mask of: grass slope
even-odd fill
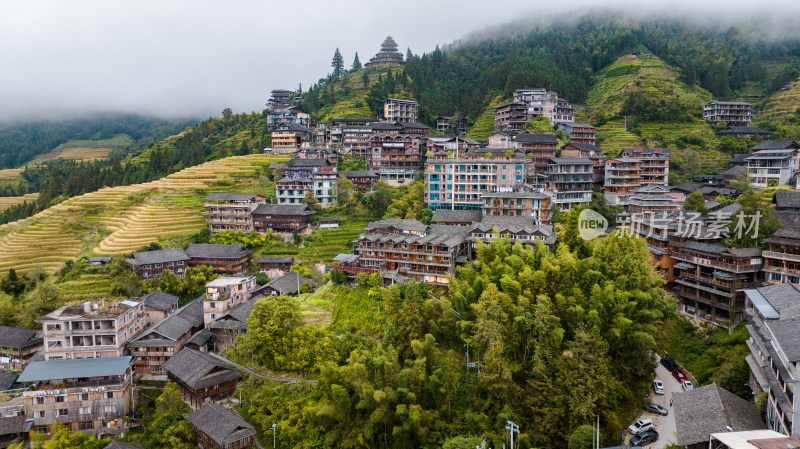
[[[0,226],[0,272],[11,268],[26,271],[38,268],[48,272],[54,272],[63,266],[64,262],[87,254],[119,255],[128,253],[151,242],[164,241],[199,230],[204,226],[201,199],[207,189],[218,191],[235,191],[241,188],[242,180],[253,176],[263,166],[288,160],[287,156],[249,155],[222,159],[189,168],[153,182],[104,189],[67,200],[26,219]]]
[[[794,83],[794,87],[787,90],[781,90],[772,95],[765,103],[763,111],[754,118],[758,121],[767,121],[774,122],[778,127],[778,129],[784,132],[787,138],[794,139],[800,139],[800,77]]]
[[[327,121],[333,118],[371,118],[375,116],[367,105],[367,98],[370,87],[378,81],[380,75],[385,80],[388,68],[366,70],[369,79],[368,85],[364,86],[362,78],[363,74],[362,70],[346,74],[334,83],[335,102],[324,107],[320,112],[320,121]],[[397,77],[402,72],[403,68],[391,68],[393,77]],[[410,98],[410,93],[398,92],[401,98]]]
[[[503,97],[502,95],[497,95],[476,119],[473,125],[466,134],[468,138],[476,140],[487,140],[489,136],[494,132],[494,108],[509,102],[512,100]]]

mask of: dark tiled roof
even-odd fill
[[[214,258],[237,259],[244,257],[250,254],[251,251],[247,249],[244,245],[238,244],[195,244],[193,243],[187,248],[186,253],[190,258]]]
[[[736,163],[745,164],[746,162],[746,158],[750,157],[752,154],[748,152],[749,153],[737,153],[732,156],[729,161],[729,165],[731,163]]]
[[[361,178],[366,177],[378,179],[379,175],[375,171],[367,170],[362,171],[339,171],[338,174],[347,178]]]
[[[318,220],[318,224],[325,223],[339,223],[340,220],[339,217],[320,217]]]
[[[238,305],[231,309],[224,315],[218,319],[208,324],[208,328],[238,329],[243,330],[247,328],[247,320],[252,312],[257,301],[263,298],[263,296],[257,296],[243,303]]]
[[[275,290],[281,294],[298,294],[298,285],[301,286],[306,283],[313,287],[316,284],[311,280],[294,272],[290,272],[285,275],[270,282],[266,286]]]
[[[228,193],[212,193],[205,197],[204,200],[217,201],[251,201],[255,200],[258,195],[256,194],[250,194]]]
[[[123,356],[121,357],[108,357],[83,359],[52,360],[36,362],[30,362],[19,378],[19,382],[34,382],[52,380],[84,378],[114,376],[123,376],[131,366],[131,356]]]
[[[676,426],[677,444],[681,446],[707,442],[711,433],[726,432],[728,426],[734,431],[756,430],[764,428],[760,413],[755,405],[714,384],[683,392],[673,393]]]
[[[776,191],[774,195],[773,201],[779,209],[782,208],[800,208],[800,191]]]
[[[313,130],[300,124],[283,122],[276,127],[280,130],[285,130],[299,132],[309,133],[309,134],[313,133]]]
[[[562,152],[566,148],[571,147],[583,151],[591,152],[592,151],[598,154],[602,154],[602,149],[594,145],[585,143],[580,143],[570,142],[562,147]]]
[[[740,175],[741,174],[746,174],[748,171],[746,167],[741,165],[737,165],[723,172],[722,175],[725,177],[735,177]],[[744,156],[748,157],[751,155],[746,155]]]
[[[795,141],[791,140],[782,140],[778,141],[767,141],[761,142],[757,144],[750,148],[751,152],[762,150],[774,150],[791,149],[795,149],[800,148],[800,144]]]
[[[770,132],[762,129],[758,127],[748,126],[732,126],[725,129],[716,132],[717,135],[742,134],[770,134]]]
[[[194,344],[192,345],[202,346],[212,337],[212,333],[210,329],[206,328],[199,331],[194,334],[186,341],[185,345]]]
[[[427,226],[417,220],[409,219],[397,219],[393,218],[391,219],[385,219],[375,222],[369,223],[364,229],[368,231],[374,229],[382,229],[392,227],[407,231],[414,231],[423,232],[426,230]]]
[[[257,208],[251,214],[258,215],[276,215],[299,216],[313,215],[315,212],[306,204],[297,205],[275,204],[259,204]]]
[[[17,378],[17,373],[10,372],[2,370],[0,370],[0,392],[8,390],[13,384]]]
[[[240,440],[255,437],[256,432],[253,426],[248,423],[236,413],[228,410],[220,404],[204,404],[202,407],[193,413],[187,415],[186,419],[199,431],[209,436],[218,447],[226,447],[225,445],[234,443]]]
[[[26,416],[15,416],[13,417],[0,417],[0,436],[19,434],[24,432],[26,427]]]
[[[434,211],[431,223],[438,224],[461,223],[468,223],[480,221],[483,213],[479,210],[453,210],[439,209]]]
[[[797,212],[791,211],[779,211],[777,210],[772,212],[773,216],[780,222],[782,226],[789,226],[800,227],[800,216]]]
[[[687,193],[691,193],[695,191],[699,188],[705,184],[698,182],[683,182],[685,183],[680,183],[670,187],[670,190],[682,192]]]
[[[18,349],[25,348],[39,344],[43,341],[40,335],[40,331],[30,329],[0,326],[0,347],[8,347]]]
[[[591,159],[587,158],[563,157],[559,158],[548,158],[553,163],[559,165],[594,165],[594,163]]]
[[[91,263],[94,262],[103,263],[107,263],[111,261],[113,257],[89,257],[87,261]]]
[[[398,130],[398,131],[403,128],[392,122],[377,122],[379,123],[374,123],[370,125],[373,130],[379,130],[377,131],[386,130]]]
[[[237,379],[242,375],[235,368],[208,354],[204,353],[188,348],[184,348],[163,364],[163,369],[177,378],[183,383],[192,389],[197,390]]]
[[[189,260],[189,258],[184,250],[180,248],[174,248],[170,249],[141,252],[136,252],[132,254],[132,259],[127,259],[128,262],[138,265],[142,265]]]
[[[429,126],[426,125],[422,123],[414,122],[403,122],[398,125],[404,128],[417,129],[429,129]]]
[[[632,148],[628,149],[623,149],[621,155],[627,157],[657,156],[662,156],[669,157],[670,153],[668,149],[662,148],[658,149],[642,148]]]
[[[262,264],[260,263],[275,264],[290,264],[294,263],[294,258],[291,256],[277,256],[275,257],[261,257],[257,258],[257,263]]]
[[[483,198],[524,198],[543,199],[547,199],[551,197],[543,193],[537,192],[492,192],[490,193],[481,194]]]
[[[304,158],[294,157],[287,163],[287,169],[309,168],[322,167],[327,167],[332,165],[327,159],[323,158]]]
[[[139,346],[155,346],[161,344],[173,344],[193,329],[201,326],[203,322],[202,299],[197,298],[168,317],[162,320],[153,326],[146,329],[134,338],[130,345]]]
[[[179,302],[179,297],[156,290],[153,292],[140,297],[140,299],[146,307],[148,307],[164,311],[168,310],[174,306]]]
[[[558,140],[554,134],[540,134],[522,133],[517,135],[514,140],[519,143],[541,144],[545,144],[556,145]]]

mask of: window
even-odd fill
[[[91,407],[80,407],[79,409],[79,413],[83,415],[90,414],[91,412]]]
[[[57,416],[67,416],[69,413],[68,409],[58,409]]]
[[[79,425],[79,430],[92,430],[94,429],[94,425],[92,421],[87,421],[89,422],[80,422]]]
[[[111,399],[115,398],[114,397],[114,392],[112,391],[110,391],[106,393],[106,398]]]
[[[44,411],[38,411],[37,414],[38,412],[38,417],[41,418],[45,418],[46,412]]]
[[[80,400],[82,401],[86,401],[89,400],[89,394],[87,393],[82,393],[80,396]]]
[[[56,396],[56,403],[61,403],[65,402],[65,396]]]

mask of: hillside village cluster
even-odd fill
[[[552,249],[558,240],[551,220],[555,212],[591,204],[593,191],[603,191],[608,204],[625,207],[625,225],[645,239],[654,263],[679,301],[679,311],[698,321],[726,327],[748,320],[752,392],[768,392],[766,423],[762,422],[754,405],[714,385],[675,394],[676,444],[688,447],[769,447],[800,446],[800,421],[795,427],[793,418],[800,396],[795,386],[800,379],[800,200],[800,142],[768,140],[768,132],[750,126],[752,111],[748,104],[715,101],[704,106],[704,117],[715,124],[726,123],[719,135],[761,139],[747,154],[735,155],[724,173],[669,186],[670,152],[665,149],[632,148],[607,158],[595,143],[595,127],[574,121],[574,108],[552,91],[526,88],[514,91],[514,102],[495,108],[495,132],[484,143],[466,138],[467,121],[438,117],[435,131],[417,121],[418,103],[409,99],[387,99],[381,119],[335,119],[312,126],[310,118],[293,103],[291,91],[275,90],[268,104],[273,146],[268,151],[294,155],[287,163],[271,167],[276,180],[275,203],[267,203],[267,193],[237,194],[213,193],[205,197],[205,218],[211,232],[232,231],[273,233],[287,237],[339,226],[338,218],[319,218],[304,200],[313,194],[321,208],[336,205],[338,179],[345,177],[366,194],[379,179],[398,186],[423,178],[425,205],[434,211],[430,224],[404,219],[385,219],[370,223],[353,243],[352,252],[337,255],[327,269],[342,272],[352,280],[360,273],[378,273],[386,284],[411,280],[446,288],[457,267],[475,260],[478,243],[500,237],[529,246],[540,242]],[[189,267],[207,266],[220,276],[206,285],[204,294],[180,308],[177,297],[158,291],[136,298],[108,299],[89,298],[39,317],[42,331],[0,326],[0,389],[16,395],[0,405],[0,448],[27,439],[31,430],[49,434],[56,423],[96,436],[121,436],[129,429],[138,378],[162,378],[176,383],[194,412],[188,416],[202,447],[244,448],[255,444],[256,431],[230,405],[242,373],[221,355],[247,327],[247,319],[258,300],[276,295],[295,295],[315,288],[315,282],[291,270],[297,262],[291,256],[261,257],[254,262],[273,281],[261,286],[249,272],[251,251],[241,245],[193,244],[187,247],[133,253],[126,261],[140,279],[149,280],[169,271],[182,278]],[[741,206],[716,202],[719,197],[734,198],[738,193],[733,183],[745,175],[755,189],[786,184],[794,190],[775,193],[775,215],[783,226],[766,241],[770,249],[726,247],[717,220],[735,220]],[[393,40],[389,37],[368,67],[392,67],[404,63]],[[545,117],[570,140],[560,148],[555,134],[531,134],[523,128],[534,117]],[[691,215],[681,211],[688,194],[701,193],[710,216]],[[337,171],[341,155],[365,157],[368,171]],[[105,264],[109,258],[90,258],[91,264]],[[114,442],[112,447],[135,447]]]

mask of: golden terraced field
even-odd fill
[[[195,232],[204,226],[199,190],[213,187],[218,183],[227,187],[215,190],[234,189],[229,180],[249,177],[255,174],[259,168],[275,162],[286,162],[288,156],[248,155],[227,158],[188,168],[156,181],[137,185],[109,188],[70,199],[26,219],[0,226],[0,272],[13,268],[23,271],[39,268],[52,273],[61,268],[65,262],[86,254],[109,255],[125,255],[162,237]]]
[[[0,212],[14,205],[23,203],[24,202],[31,202],[35,201],[38,197],[40,193],[32,193],[21,196],[9,197],[0,197]]]

